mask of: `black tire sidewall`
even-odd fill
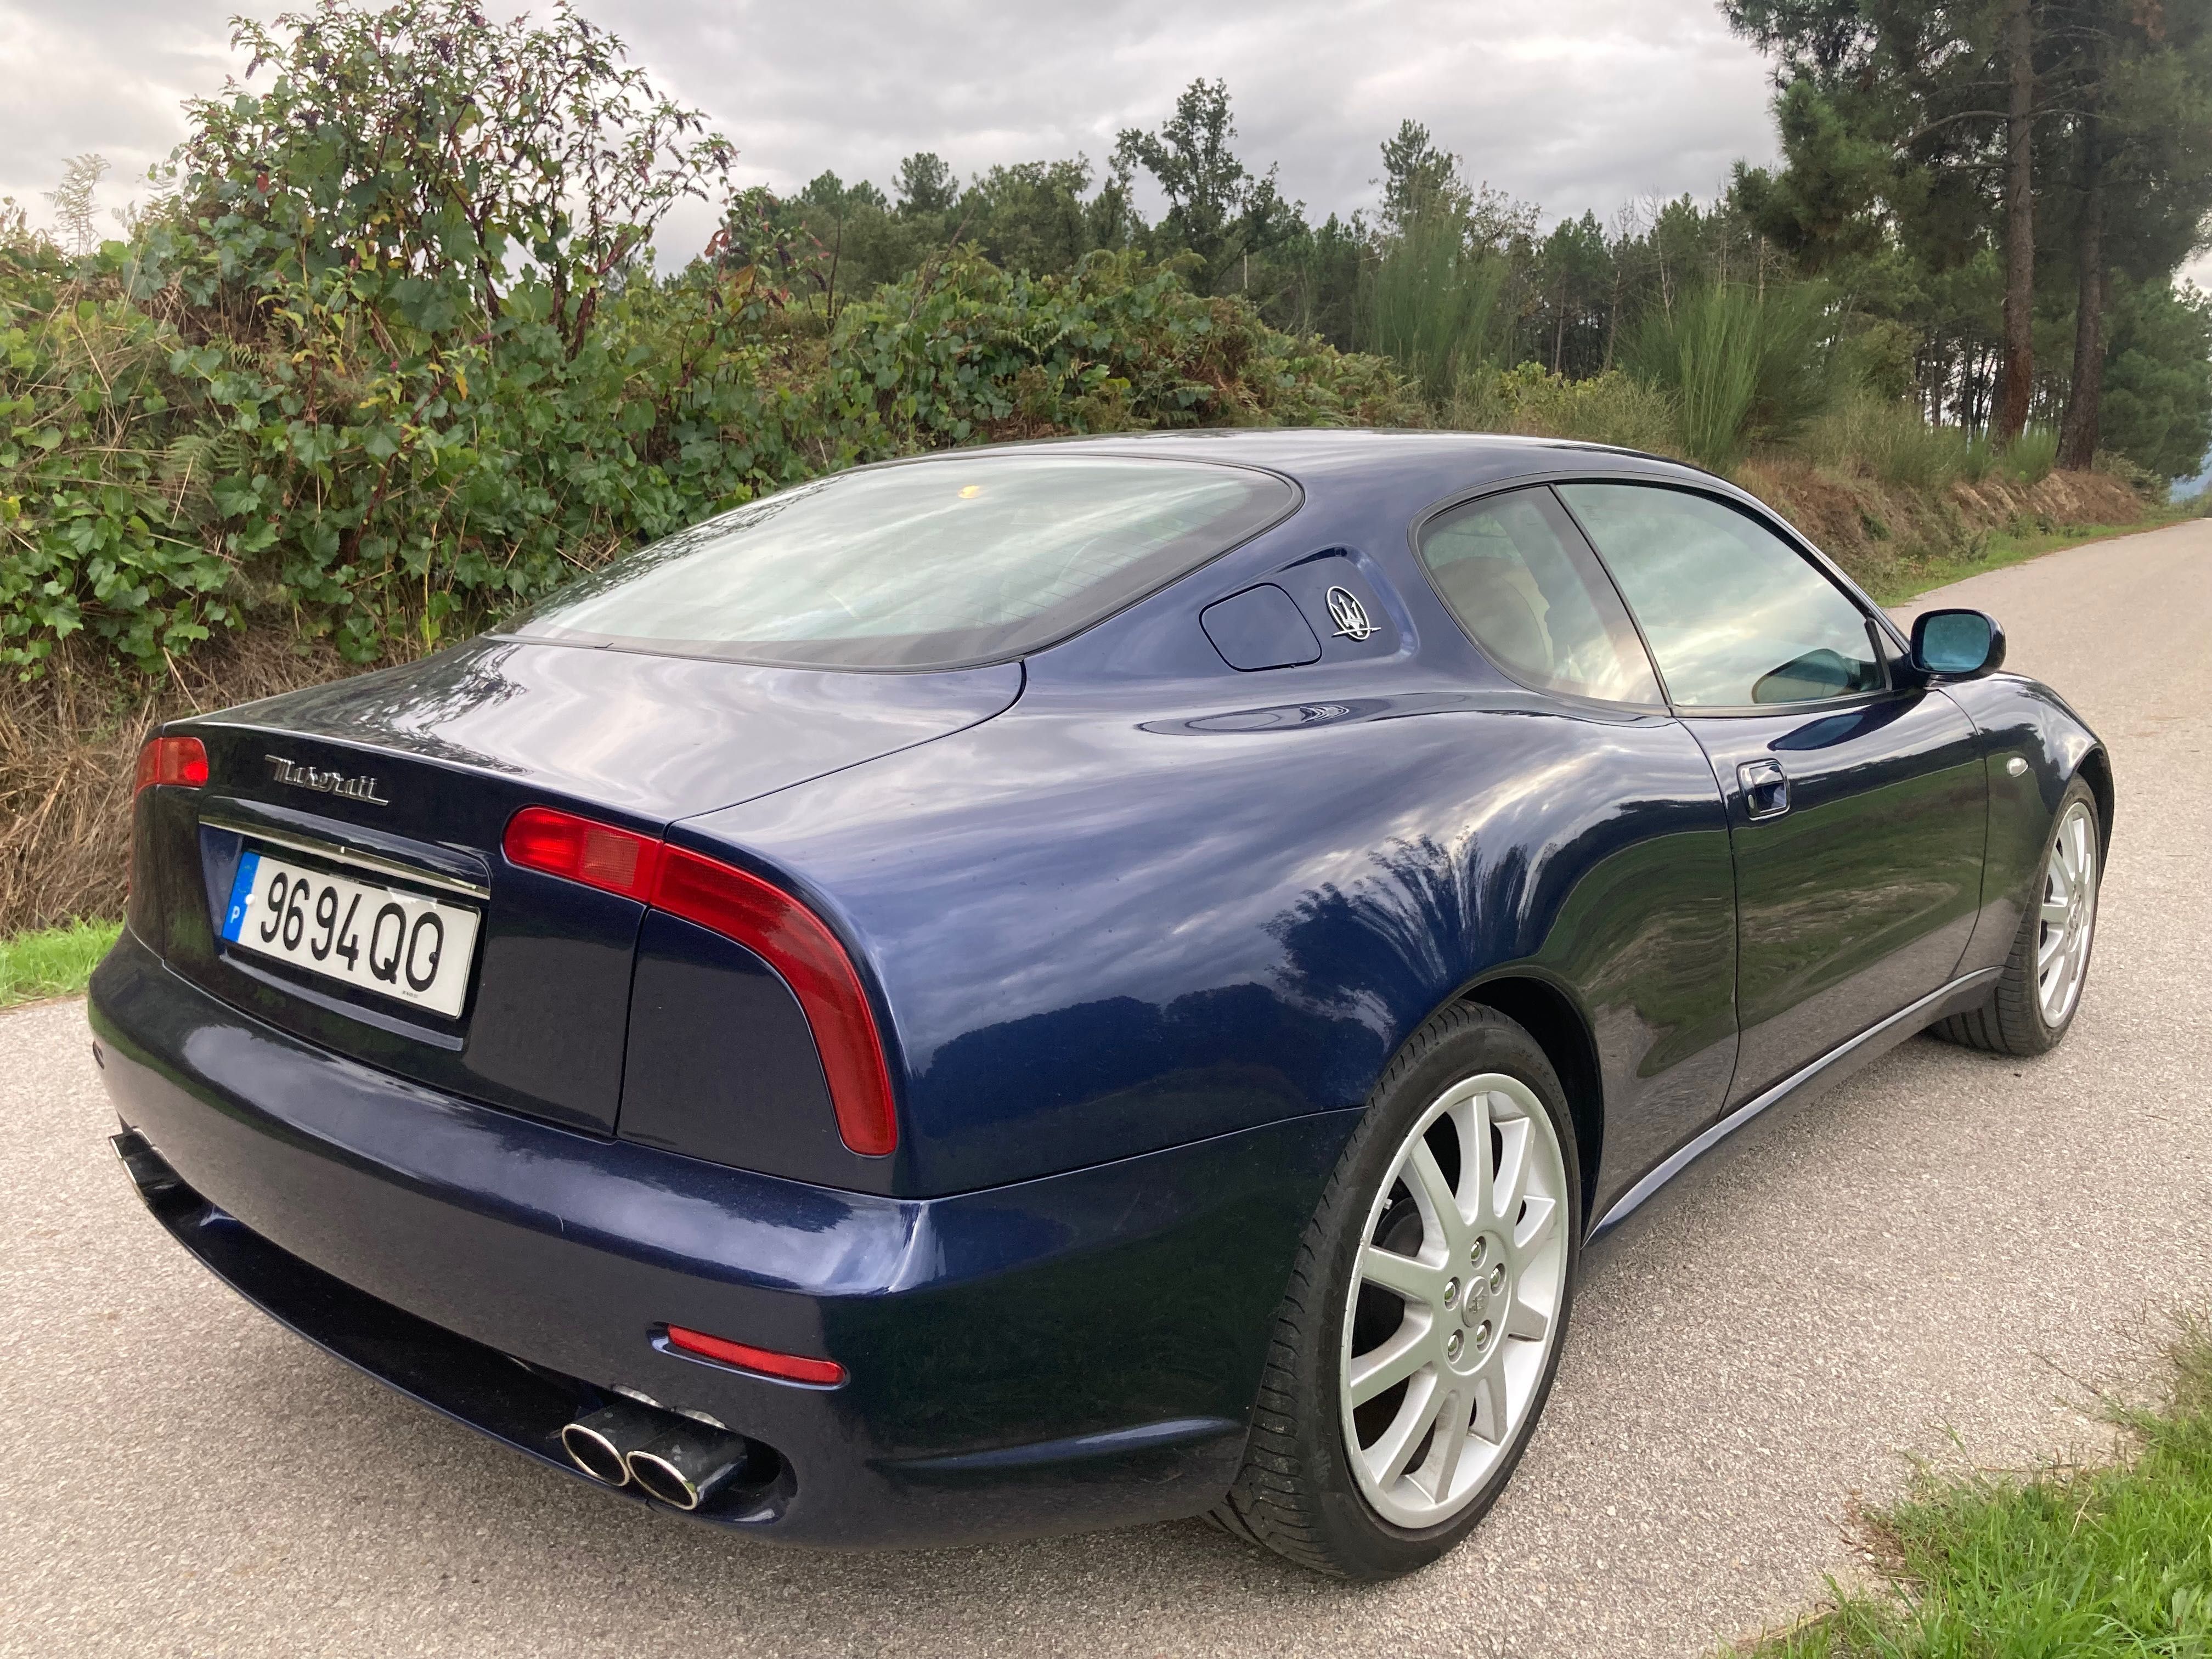
[[[1340,1571],[1363,1580],[1393,1577],[1413,1570],[1447,1552],[1476,1525],[1510,1480],[1547,1400],[1565,1345],[1579,1264],[1583,1212],[1577,1149],[1562,1089],[1544,1050],[1520,1026],[1486,1008],[1469,1008],[1408,1065],[1379,1092],[1347,1150],[1316,1222],[1322,1305],[1305,1323],[1297,1363],[1301,1462],[1316,1476],[1310,1499],[1323,1544]],[[1552,1350],[1516,1439],[1476,1498],[1449,1520],[1420,1531],[1403,1528],[1378,1516],[1358,1489],[1340,1429],[1339,1364],[1354,1265],[1372,1203],[1403,1139],[1419,1115],[1451,1085],[1481,1073],[1502,1073],[1524,1083],[1544,1106],[1562,1149],[1568,1192],[1568,1260]]]

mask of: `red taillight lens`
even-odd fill
[[[731,939],[758,954],[781,975],[799,1002],[816,1041],[842,1139],[854,1152],[885,1156],[896,1149],[896,1122],[883,1046],[871,1006],[854,965],[836,938],[814,914],[787,893],[752,875],[702,855],[553,809],[531,806],[515,813],[503,836],[504,854],[514,864],[634,897]]]
[[[548,808],[529,807],[518,811],[507,826],[502,844],[506,858],[518,866],[558,876],[649,902],[662,845],[657,840]]]
[[[157,783],[197,788],[205,785],[210,774],[208,759],[202,740],[191,737],[158,737],[148,742],[142,749],[137,760],[134,793]]]
[[[849,957],[824,924],[797,900],[755,876],[680,848],[665,846],[662,852],[653,904],[746,945],[776,969],[798,998],[815,1036],[842,1140],[854,1152],[872,1156],[889,1155],[896,1146],[896,1124],[885,1060],[872,1010]]]
[[[837,1386],[844,1381],[848,1373],[838,1362],[776,1352],[672,1325],[665,1328],[667,1343],[679,1351],[779,1378],[819,1386]]]

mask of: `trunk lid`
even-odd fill
[[[420,662],[178,723],[207,746],[210,778],[204,789],[149,788],[138,800],[139,878],[160,917],[153,943],[174,970],[241,1008],[325,1047],[444,1091],[599,1133],[611,1133],[619,1105],[634,953],[644,908],[634,901],[507,864],[499,849],[507,821],[524,805],[548,804],[655,835],[673,820],[746,800],[979,723],[1011,705],[1023,684],[1019,665],[932,673],[858,673],[776,668],[508,640],[481,640]],[[475,909],[480,916],[466,998],[453,1018],[344,983],[220,937],[243,860],[254,853],[311,871]]]

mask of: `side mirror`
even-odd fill
[[[2000,626],[1985,613],[1964,608],[1928,611],[1915,618],[1911,631],[1911,661],[1916,670],[1926,675],[1948,678],[1971,678],[1993,672],[2002,665],[2006,653],[2005,635]]]

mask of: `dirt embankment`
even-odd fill
[[[83,916],[118,915],[125,890],[130,799],[136,753],[147,735],[161,720],[225,707],[358,671],[324,646],[303,652],[289,630],[266,629],[211,642],[156,681],[113,669],[86,649],[64,650],[38,680],[0,679],[0,935]],[[2144,504],[2123,482],[2098,473],[2054,473],[2033,486],[1994,478],[1935,495],[1788,463],[1753,462],[1743,470],[1743,483],[1792,519],[1859,579],[1875,588],[1893,586],[1928,560],[1969,556],[1993,529],[2124,524],[2142,517]]]
[[[2052,472],[2032,485],[1991,474],[1978,483],[1956,483],[1940,491],[1917,490],[1787,461],[1757,460],[1741,469],[1739,482],[1782,512],[1864,585],[1878,591],[1910,580],[1917,568],[1937,560],[1972,559],[1994,531],[2046,531],[2133,523],[2144,516],[2147,506],[2136,492],[2119,478],[2099,472]]]

